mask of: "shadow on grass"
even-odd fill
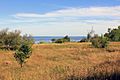
[[[120,80],[120,73],[113,73],[109,75],[103,75],[99,76],[95,75],[93,76],[89,76],[85,78],[78,77],[74,76],[71,76],[65,79],[66,80]]]
[[[93,67],[93,68],[94,69],[88,70],[88,75],[84,77],[83,77],[72,75],[66,78],[65,80],[120,80],[120,60],[116,61],[107,61],[98,65]]]

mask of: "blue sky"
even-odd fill
[[[18,29],[22,31],[23,34],[28,33],[28,34],[37,35],[49,35],[53,36],[60,35],[58,36],[69,35],[73,36],[76,35],[86,35],[90,30],[93,26],[96,33],[99,34],[106,32],[108,27],[114,28],[120,25],[120,0],[10,0],[1,0],[0,3],[0,29],[7,28],[5,27],[10,28],[10,30]]]

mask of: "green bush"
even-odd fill
[[[64,39],[58,39],[54,42],[57,43],[64,43]]]
[[[60,39],[57,39],[53,42],[58,43],[70,42],[70,38],[67,36],[64,37]]]
[[[52,43],[55,43],[56,39],[52,38],[54,39],[51,39]]]
[[[80,42],[88,42],[88,39],[84,38],[79,41]]]
[[[21,44],[25,43],[31,45],[32,45],[34,41],[33,40],[32,36],[25,35],[21,36],[21,32],[18,30],[12,31],[8,31],[8,29],[4,29],[0,31],[0,48],[2,49],[13,50],[17,50],[20,46]]]
[[[102,36],[100,37],[94,38],[91,40],[92,44],[95,48],[106,48],[107,47],[109,42],[108,43],[108,38]]]
[[[39,44],[47,44],[49,42],[41,41],[40,40]]]
[[[25,62],[25,60],[31,56],[32,50],[31,46],[30,46],[27,44],[22,44],[18,50],[16,50],[16,53],[15,51],[14,56],[16,60],[20,65],[22,67]]]
[[[63,39],[64,42],[70,42],[70,38],[67,34]]]

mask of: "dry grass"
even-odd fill
[[[118,42],[113,42],[115,43],[110,43],[109,47],[106,49],[100,49],[94,48],[89,44],[91,43],[74,43],[56,44],[37,44],[33,46],[33,53],[30,59],[28,59],[28,62],[21,68],[15,60],[12,53],[15,53],[11,51],[0,51],[0,80],[65,80],[63,79],[70,80],[74,80],[70,77],[72,76],[76,77],[73,79],[78,80],[83,80],[80,78],[90,77],[94,74],[96,74],[102,72],[106,72],[111,74],[115,67],[115,71],[120,71],[120,69],[117,64],[120,64],[120,43]]]

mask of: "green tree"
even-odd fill
[[[22,68],[23,66],[23,65],[26,61],[26,59],[30,57],[32,53],[32,49],[31,46],[30,46],[26,44],[22,44],[18,50],[14,53],[14,56],[16,60],[20,65]]]
[[[4,43],[4,47],[7,49],[15,50],[20,47],[19,46],[21,43],[21,38],[20,33],[22,33],[18,30],[13,31],[15,32],[8,32],[6,36],[5,35]]]
[[[1,48],[4,47],[4,43],[7,35],[8,29],[8,28],[1,30],[0,33],[0,46]]]
[[[89,41],[92,37],[90,33],[88,33],[87,36],[87,40]]]
[[[119,31],[120,30],[120,26],[118,26]]]
[[[25,34],[25,35],[22,36],[22,40],[21,44],[26,44],[30,46],[32,46],[34,44],[34,40],[32,36],[30,35]]]
[[[0,48],[5,49],[13,49],[11,50],[15,49],[14,50],[18,48],[21,43],[21,38],[22,38],[20,34],[21,32],[19,30],[11,31],[12,32],[8,31],[7,27],[6,29],[1,30],[0,33]]]
[[[108,32],[109,33],[105,33],[104,36],[109,38],[110,41],[120,41],[120,26],[117,27],[119,28],[111,29],[109,27]]]

